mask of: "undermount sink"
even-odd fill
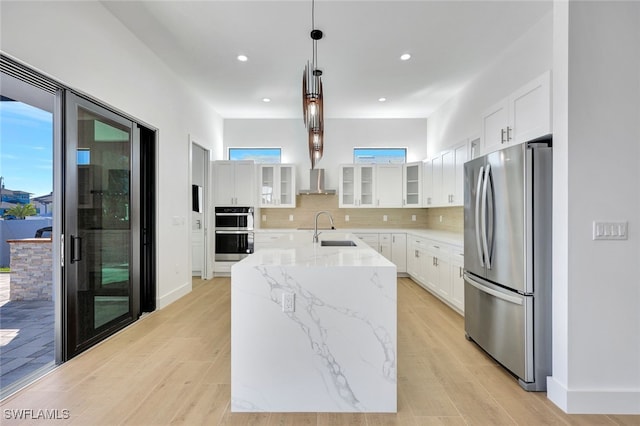
[[[353,241],[349,240],[321,240],[321,246],[327,246],[348,247],[353,247],[357,246]]]

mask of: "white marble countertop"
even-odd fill
[[[271,240],[270,243],[280,246],[276,248],[268,248],[256,250],[256,252],[239,262],[243,266],[266,266],[270,265],[295,266],[341,267],[346,266],[393,266],[395,265],[354,235],[343,231],[331,230],[322,231],[319,236],[319,240],[346,240],[353,241],[357,246],[322,246],[320,242],[313,244],[313,231],[303,230],[279,230],[285,234],[276,240]]]
[[[409,235],[415,235],[424,238],[436,240],[441,242],[459,246],[463,246],[464,237],[463,233],[459,233],[446,231],[426,229],[400,228],[345,228],[334,230],[322,230],[323,234],[319,234],[321,239],[325,233],[349,233],[353,234],[370,233],[405,233]],[[262,229],[255,229],[256,233],[306,233],[311,232],[311,236],[314,231],[305,230],[301,230],[294,228],[272,228]]]

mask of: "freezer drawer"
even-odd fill
[[[508,291],[478,278],[465,273],[465,331],[467,335],[495,359],[526,383],[534,381],[533,348],[533,296],[523,296],[517,293]]]

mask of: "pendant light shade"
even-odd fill
[[[323,150],[323,135],[324,131],[323,108],[323,92],[321,76],[322,72],[317,66],[317,41],[323,37],[322,31],[315,29],[314,16],[314,0],[312,0],[312,30],[310,34],[312,41],[313,48],[312,55],[312,61],[307,63],[304,69],[302,83],[303,118],[308,134],[308,145],[311,164],[311,168],[314,169],[317,162],[322,158]]]

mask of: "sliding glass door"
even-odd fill
[[[140,276],[141,254],[140,205],[140,142],[138,126],[130,120],[67,91],[65,102],[65,152],[64,257],[63,261],[66,302],[66,329],[64,345],[65,359],[70,358],[138,318],[140,311]]]

